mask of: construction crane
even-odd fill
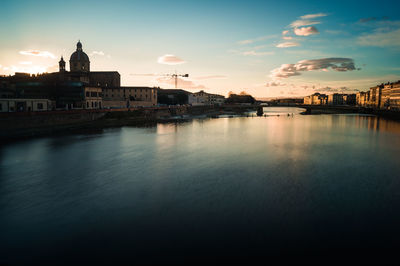
[[[174,73],[176,74],[166,74],[163,76],[168,76],[174,78],[175,80],[175,89],[177,89],[178,77],[187,77],[185,78],[189,77],[189,74],[177,74],[177,72]]]
[[[189,74],[178,74],[175,70],[175,73],[173,74],[132,74],[130,75],[139,76],[167,76],[175,79],[175,89],[177,89],[178,81],[178,77],[182,77],[186,78],[189,77]]]

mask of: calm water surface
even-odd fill
[[[296,115],[299,110],[268,108],[268,114],[281,116],[204,119],[178,124],[159,124],[155,127],[139,128],[128,127],[105,130],[101,133],[33,139],[4,145],[0,148],[0,264],[11,265],[39,263],[45,264],[112,263],[128,260],[146,263],[201,261],[257,258],[266,260],[299,258],[314,261],[321,257],[330,260],[352,255],[355,260],[379,260],[394,259],[400,240],[400,123],[372,117],[355,115],[331,115],[309,116]]]

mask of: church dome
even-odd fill
[[[72,54],[70,58],[70,67],[71,71],[90,71],[90,63],[88,55],[82,50],[82,43],[79,41],[77,44],[77,48],[75,52],[73,53]]]
[[[89,58],[87,54],[81,50],[79,52],[78,50],[76,51],[71,55],[70,60],[71,61],[82,61],[89,62]]]
[[[75,52],[71,54],[70,61],[84,61],[89,62],[89,58],[87,54],[82,50],[82,43],[79,41],[78,40],[77,47],[77,48]]]

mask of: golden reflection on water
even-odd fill
[[[400,132],[400,124],[399,122],[386,119],[378,117],[370,116],[356,116],[355,119],[358,124],[360,127],[364,127],[366,123],[368,129],[371,131],[389,132],[399,134]]]

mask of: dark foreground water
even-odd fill
[[[396,256],[400,246],[400,123],[371,117],[354,115],[281,116],[208,119],[176,124],[160,124],[155,127],[109,129],[99,133],[35,139],[5,145],[0,148],[0,265],[41,264],[103,264],[116,265],[128,261],[132,264],[159,263],[239,263],[246,264],[260,260],[264,262],[338,262],[400,262]]]

